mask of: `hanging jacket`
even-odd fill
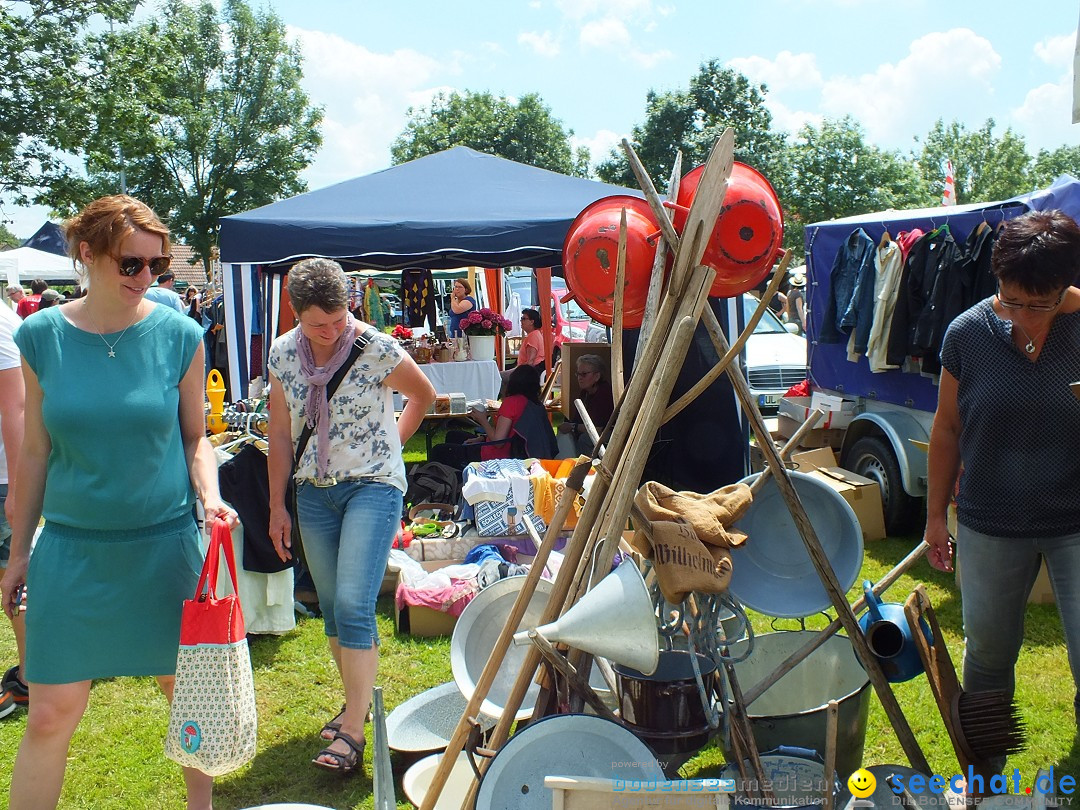
[[[402,271],[401,296],[404,320],[409,327],[422,327],[427,319],[430,332],[435,332],[437,322],[435,292],[431,270],[420,268],[410,268]]]
[[[932,375],[940,374],[940,351],[945,329],[951,320],[945,320],[948,299],[953,296],[959,301],[962,297],[962,280],[957,271],[957,266],[962,254],[947,225],[932,233],[927,240],[921,282],[923,290],[930,290],[915,324],[912,353],[922,357],[922,373]],[[920,280],[913,275],[913,280]]]
[[[872,275],[875,250],[875,244],[861,227],[850,234],[837,253],[830,275],[830,289],[821,333],[818,340],[823,343],[842,343],[860,321],[859,316],[859,302],[854,297],[860,292],[859,281],[867,276],[864,269],[868,264]],[[871,274],[870,295],[872,299],[873,285]],[[866,333],[868,338],[870,326],[868,318]]]

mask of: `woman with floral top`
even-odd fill
[[[378,666],[375,606],[391,545],[399,524],[406,481],[401,447],[415,432],[436,395],[431,383],[393,337],[377,332],[348,313],[348,283],[340,265],[328,259],[307,259],[294,266],[286,283],[298,326],[275,340],[268,355],[271,386],[269,436],[270,536],[281,559],[291,559],[291,519],[285,505],[290,470],[296,486],[297,515],[307,564],[315,583],[330,648],[344,686],[345,704],[339,714],[322,728],[322,738],[332,741],[312,761],[317,766],[346,775],[359,769],[365,744],[364,727]],[[326,384],[349,358],[355,339],[365,334],[371,338],[328,402]],[[313,430],[296,470],[292,470],[296,445],[306,422]],[[392,394],[396,389],[409,399],[396,423]]]

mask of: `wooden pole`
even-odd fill
[[[620,399],[624,388],[623,353],[623,315],[625,295],[626,275],[627,214],[625,206],[621,211],[617,250],[616,270],[612,332],[610,373],[613,398]]]
[[[662,234],[658,239],[651,272],[645,308],[635,353],[634,368],[638,367],[644,346],[652,332],[662,292],[668,252],[674,252],[676,246],[669,245]],[[682,151],[677,150],[669,180],[666,199],[672,203],[676,200],[681,179]],[[632,166],[637,157],[632,148],[623,140]]]

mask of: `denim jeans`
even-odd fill
[[[1027,599],[1039,572],[1041,559],[1045,558],[1052,587],[1062,622],[1075,688],[1080,672],[1080,534],[1051,538],[1009,538],[984,535],[960,525],[957,534],[958,556],[961,566],[962,611],[966,646],[963,662],[963,688],[968,691],[995,690],[1014,691],[1014,668],[1023,640]],[[1074,710],[1080,703],[1074,696]]]
[[[297,514],[306,560],[317,591],[327,636],[337,639],[341,647],[367,650],[379,643],[375,617],[375,606],[394,537],[400,525],[403,493],[391,485],[369,481],[345,481],[323,489],[305,481],[297,487]]]

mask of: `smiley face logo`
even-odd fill
[[[871,772],[865,769],[859,769],[851,774],[847,782],[848,789],[853,796],[859,799],[864,799],[870,796],[876,790],[876,778]]]

